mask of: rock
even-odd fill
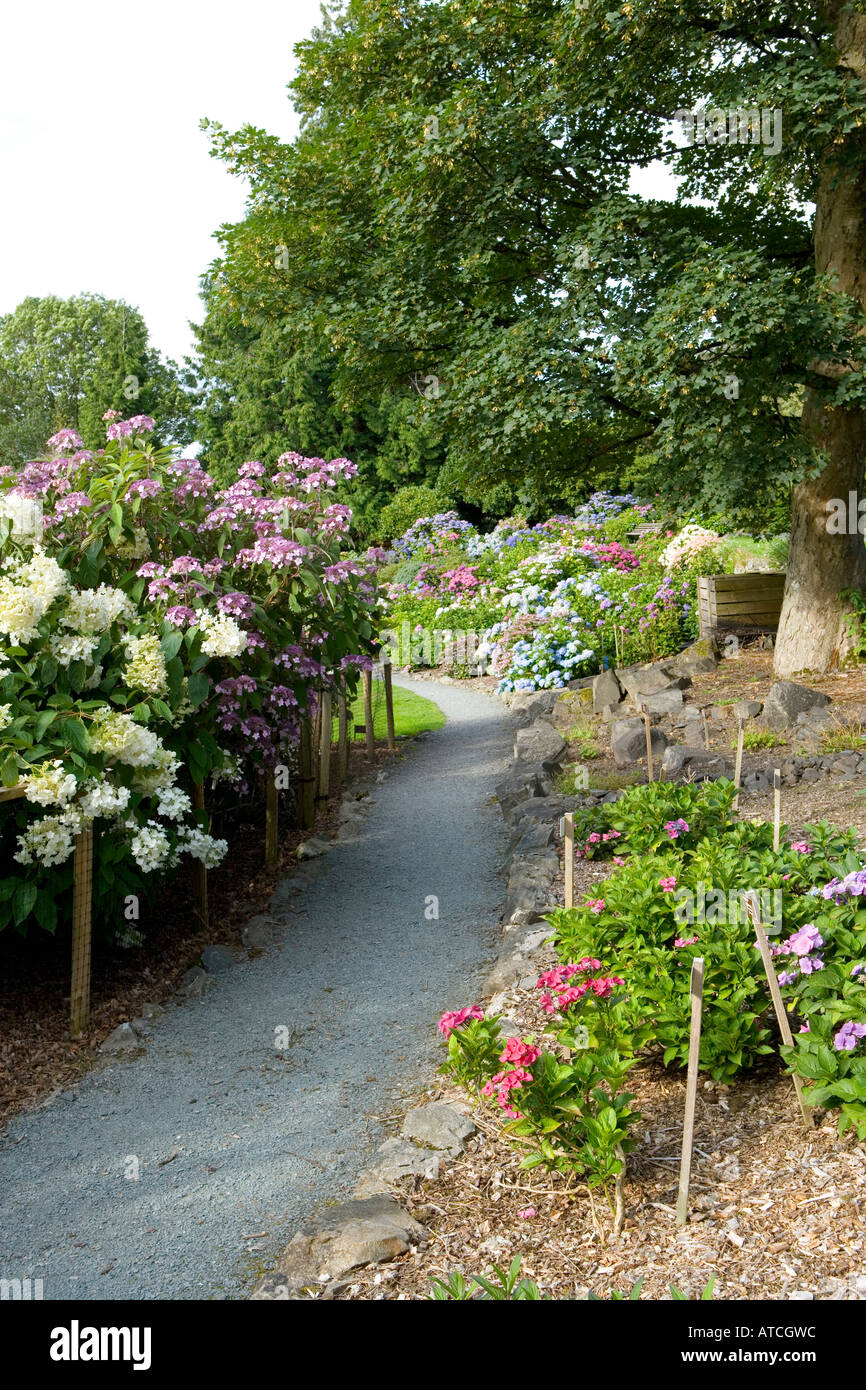
[[[537,849],[545,849],[553,843],[556,835],[556,826],[554,821],[542,821],[537,823],[530,829],[524,832],[516,846],[515,853],[521,855]]]
[[[235,959],[231,952],[223,946],[216,945],[206,947],[203,951],[201,957],[201,963],[205,971],[211,975],[222,972],[231,968],[236,964]]]
[[[708,638],[700,638],[675,656],[667,659],[665,664],[675,676],[690,678],[694,675],[714,670],[719,662],[714,642]]]
[[[640,699],[669,688],[675,683],[675,677],[673,672],[665,662],[657,662],[646,666],[635,666],[617,669],[615,674],[620,685],[634,703],[639,703]]]
[[[330,843],[320,838],[313,837],[307,841],[300,843],[297,848],[296,852],[298,860],[309,860],[320,857],[326,853],[330,847]]]
[[[514,755],[517,760],[533,763],[540,763],[546,767],[553,766],[562,761],[566,752],[566,743],[557,729],[545,720],[539,719],[529,727],[518,731],[514,745]]]
[[[662,769],[666,775],[671,777],[683,775],[693,780],[701,780],[705,777],[732,777],[733,767],[730,759],[713,751],[686,745],[674,745],[666,749],[662,762]]]
[[[731,712],[731,707],[723,705],[713,705],[710,710],[710,718],[723,723],[727,720]]]
[[[742,779],[744,788],[750,792],[759,793],[768,791],[772,785],[768,773],[762,770],[754,770],[745,774]]]
[[[349,1201],[325,1210],[294,1236],[277,1263],[276,1270],[258,1285],[251,1298],[287,1297],[292,1293],[330,1279],[335,1279],[365,1265],[387,1262],[407,1252],[412,1242],[424,1238],[425,1230],[390,1197],[383,1194]],[[275,1292],[281,1287],[285,1288],[286,1293]]]
[[[814,1301],[814,1293],[806,1290],[793,1290],[789,1295],[789,1301]]]
[[[575,796],[571,797],[553,795],[545,797],[534,797],[519,803],[511,808],[506,817],[509,825],[518,826],[522,820],[539,821],[556,821],[567,812],[579,809],[583,803],[581,797]]]
[[[762,702],[757,700],[744,699],[736,702],[733,707],[733,712],[736,719],[744,721],[750,718],[754,718],[760,715],[763,708]]]
[[[243,945],[247,948],[262,949],[271,943],[276,925],[271,918],[260,914],[250,919],[242,928],[241,937]]]
[[[559,730],[568,731],[583,717],[592,713],[593,709],[592,689],[584,688],[576,691],[567,690],[560,694],[548,717],[549,721]]]
[[[801,776],[801,780],[807,782],[813,782],[819,780],[821,776],[821,771],[816,767],[812,766],[808,766],[803,769]]]
[[[539,774],[542,770],[539,764],[534,764],[515,769],[512,774],[495,788],[495,795],[499,802],[504,816],[516,805],[526,800],[540,795],[540,779]]]
[[[513,696],[510,702],[510,708],[518,727],[526,727],[538,719],[547,717],[553,709],[558,696],[558,691],[536,691],[534,692],[520,692]]]
[[[405,1117],[401,1132],[405,1138],[415,1140],[434,1149],[446,1151],[453,1157],[457,1157],[464,1149],[466,1140],[476,1131],[476,1126],[467,1116],[449,1104],[440,1101],[427,1104],[410,1110]]]
[[[440,1157],[434,1150],[421,1148],[404,1139],[393,1138],[384,1142],[377,1151],[379,1156],[376,1162],[360,1176],[354,1192],[354,1197],[363,1197],[376,1193],[387,1192],[388,1184],[397,1182],[406,1177],[416,1176],[435,1181],[439,1178]]]
[[[615,673],[611,668],[600,673],[593,678],[592,691],[592,708],[594,713],[602,713],[607,705],[617,705],[622,700],[622,689]]]
[[[825,729],[832,726],[836,723],[833,716],[825,707],[815,706],[797,715],[796,724],[798,731],[819,735]]]
[[[183,975],[177,992],[188,998],[194,998],[201,997],[205,990],[212,985],[213,981],[204,969],[200,967],[193,967]]]
[[[673,687],[655,694],[641,697],[641,703],[651,715],[663,715],[672,714],[680,710],[683,704],[682,690],[677,687]]]
[[[763,708],[762,720],[770,729],[783,729],[794,723],[798,715],[817,706],[823,707],[830,703],[829,697],[819,692],[790,681],[776,681],[771,687]]]
[[[100,1046],[100,1052],[109,1055],[122,1055],[140,1049],[143,1044],[130,1022],[124,1022],[117,1026],[105,1039]]]
[[[605,705],[601,712],[601,718],[604,723],[611,723],[625,716],[628,703],[624,700],[615,705]]]
[[[616,721],[611,727],[611,746],[615,762],[618,767],[624,767],[635,761],[646,757],[646,739],[644,721],[638,717]],[[658,729],[651,729],[650,737],[653,756],[660,756],[667,747],[668,741],[666,735]]]

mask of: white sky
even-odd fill
[[[0,313],[10,312],[24,297],[95,292],[140,308],[156,347],[178,360],[193,347],[188,322],[201,317],[197,280],[219,248],[211,236],[221,223],[239,220],[247,186],[209,155],[209,141],[197,124],[204,115],[233,130],[248,122],[289,141],[297,133],[297,120],[285,90],[296,65],[291,45],[309,34],[321,17],[317,0],[150,0],[136,7],[105,0],[44,0],[5,7],[0,64],[0,187],[4,196],[0,229]]]
[[[0,314],[12,311],[25,297],[93,292],[129,303],[141,310],[156,348],[179,361],[194,345],[188,323],[201,319],[198,279],[219,249],[212,236],[220,224],[241,218],[247,185],[209,155],[209,141],[197,125],[205,115],[233,130],[248,122],[288,141],[297,134],[297,119],[285,91],[297,64],[291,47],[320,21],[319,0],[151,0],[136,8],[108,0],[42,0],[37,5],[8,7],[4,15],[0,83],[0,185],[5,199],[0,230]],[[669,179],[655,170],[636,175],[635,190],[649,196],[671,196]]]

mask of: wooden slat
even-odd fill
[[[723,592],[741,590],[750,591],[757,588],[783,589],[786,577],[784,573],[768,572],[755,572],[751,573],[711,576],[705,577],[717,592]]]
[[[12,788],[3,788],[0,792],[0,802],[21,798],[25,795],[26,788],[20,785]]]

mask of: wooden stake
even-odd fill
[[[392,681],[392,666],[390,660],[386,660],[383,666],[386,712],[388,745],[389,751],[396,751],[395,728]]]
[[[615,656],[617,667],[620,663],[620,657],[619,636],[618,627],[615,623],[614,626]]]
[[[338,778],[341,784],[345,779],[348,771],[349,748],[347,698],[344,684],[338,696],[338,749],[337,766]]]
[[[650,715],[645,704],[643,702],[640,706],[644,721],[646,740],[648,783],[652,783],[654,779],[653,759],[651,735]]]
[[[780,841],[781,786],[781,775],[779,769],[775,769],[773,775],[774,797],[774,830],[773,845],[774,851],[778,852]]]
[[[269,769],[266,774],[266,822],[265,845],[265,861],[266,867],[271,868],[275,866],[278,860],[279,834],[279,818],[278,795],[274,769]]]
[[[363,671],[364,708],[365,718],[366,754],[369,761],[374,760],[375,746],[372,701],[372,675],[370,671]]]
[[[315,793],[312,750],[311,721],[309,715],[304,715],[300,722],[299,763],[300,802],[299,807],[299,820],[302,828],[310,828],[314,822],[314,797]]]
[[[690,981],[691,1007],[691,1020],[682,1153],[676,1214],[676,1223],[679,1228],[686,1224],[688,1212],[688,1200],[693,1143],[696,1096],[698,1077],[701,1034],[704,970],[704,959],[696,956],[693,960]]]
[[[91,827],[87,827],[76,836],[74,854],[70,1010],[70,1030],[73,1037],[79,1036],[89,1025],[90,1007],[92,917],[93,833]]]
[[[703,707],[701,710],[701,715],[704,743],[705,750],[709,750],[710,742],[706,711]]]
[[[207,931],[209,920],[207,867],[200,861],[195,861],[194,868],[194,914],[199,930]],[[197,810],[205,810],[204,785],[193,783],[192,790],[192,805]]]
[[[738,723],[737,746],[735,768],[735,782],[736,794],[732,804],[732,811],[738,811],[739,801],[739,793],[741,782],[744,736],[744,726],[742,718],[738,718]]]
[[[323,691],[320,698],[321,704],[321,715],[319,729],[319,764],[318,797],[321,802],[327,802],[330,794],[330,764],[332,721],[332,697],[330,691]]]
[[[755,892],[745,895],[746,912],[755,929],[757,942],[762,958],[779,1029],[784,1043],[789,1046],[794,1046],[793,1037],[774,966],[767,937],[760,916]],[[802,1078],[794,1072],[792,1077],[805,1126],[811,1131],[813,1126],[804,1098]]]
[[[565,876],[564,899],[565,908],[571,908],[574,904],[574,814],[571,812],[564,815],[564,872]]]

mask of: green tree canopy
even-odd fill
[[[537,501],[575,496],[651,454],[658,489],[743,519],[794,484],[789,578],[776,669],[827,668],[844,646],[844,586],[866,580],[861,537],[827,535],[826,500],[862,488],[866,424],[860,342],[866,321],[866,16],[861,3],[756,0],[633,0],[611,11],[608,0],[350,0],[302,45],[293,95],[303,117],[302,136],[290,147],[250,126],[235,134],[213,127],[214,152],[251,182],[245,222],[222,230],[221,292],[225,303],[330,346],[336,358],[335,391],[346,398],[421,381],[421,409],[436,417],[447,454],[442,483],[477,499],[504,484]],[[677,201],[645,199],[631,192],[631,172],[660,160],[681,179]],[[703,129],[685,114],[707,108],[713,113]]]
[[[77,428],[87,447],[98,447],[105,443],[104,412],[111,407],[125,414],[149,414],[155,418],[162,442],[188,443],[192,438],[192,398],[183,385],[177,366],[149,346],[147,328],[141,313],[122,302],[87,293],[64,300],[55,297],[27,298],[10,314],[0,317],[0,454],[4,462],[17,462],[43,454],[45,441],[61,427]]]

